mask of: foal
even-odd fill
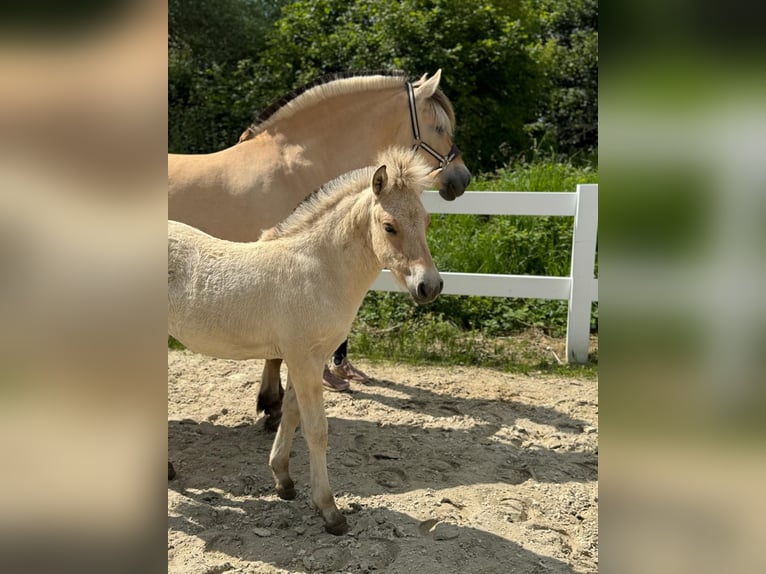
[[[427,303],[438,297],[443,285],[426,243],[426,229],[429,218],[419,198],[423,190],[433,184],[431,169],[414,151],[391,147],[379,156],[377,166],[353,171],[327,184],[279,225],[266,231],[258,242],[238,243],[217,239],[183,223],[169,221],[168,242],[169,333],[191,350],[217,357],[233,359],[283,358],[288,366],[288,377],[280,424],[269,459],[279,497],[292,500],[296,492],[288,471],[289,455],[296,426],[300,423],[310,452],[311,498],[323,517],[327,531],[339,535],[347,530],[346,520],[335,505],[326,468],[327,426],[323,402],[322,369],[329,355],[345,339],[362,300],[382,268],[388,268],[418,304]]]

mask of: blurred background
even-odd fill
[[[766,477],[764,453],[766,338],[766,106],[764,37],[755,22],[762,18],[762,6],[738,2],[654,2],[603,6],[599,94],[601,328],[600,397],[601,409],[600,467],[602,564],[610,572],[754,572],[762,569],[760,525],[766,505],[761,485]]]
[[[167,6],[156,2],[32,2],[3,4],[0,20],[0,358],[0,572],[66,572],[149,571],[163,566],[165,555],[163,470],[166,457],[166,337],[165,333],[167,85]]]
[[[605,343],[598,366],[601,391],[601,566],[605,572],[760,572],[766,458],[764,457],[766,312],[766,80],[761,7],[748,2],[655,2],[597,7],[593,2],[249,2],[59,2],[43,0],[3,7],[0,29],[0,445],[4,466],[0,481],[1,571],[150,571],[165,564],[166,332],[165,323],[166,151],[203,152],[233,144],[255,113],[275,98],[322,73],[351,68],[398,67],[416,75],[444,68],[443,88],[455,105],[460,125],[456,137],[473,172],[491,182],[530,173],[540,165],[563,165],[575,175],[564,187],[588,180],[600,182],[599,299],[593,326]],[[494,313],[500,330],[531,320],[556,333],[536,306],[527,312]],[[556,234],[553,227],[528,233],[544,241]],[[461,312],[456,302],[441,315]]]

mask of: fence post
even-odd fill
[[[568,363],[587,363],[590,328],[590,318],[593,299],[591,290],[593,285],[598,218],[598,184],[582,184],[577,186],[577,203],[574,222],[570,278],[570,290],[567,325],[566,355]]]

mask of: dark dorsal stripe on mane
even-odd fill
[[[384,76],[391,77],[401,77],[404,83],[407,79],[407,75],[404,71],[398,70],[380,70],[376,71],[346,71],[327,74],[315,79],[308,83],[296,89],[272,103],[264,110],[257,115],[249,128],[253,130],[258,130],[258,125],[266,121],[287,104],[311,89],[323,85],[339,80],[357,77]]]
[[[250,139],[268,127],[271,120],[285,109],[296,105],[301,106],[306,103],[301,101],[307,93],[316,88],[322,90],[323,85],[332,94],[333,83],[356,79],[360,79],[360,85],[345,87],[351,91],[361,90],[375,86],[380,87],[380,82],[389,78],[400,81],[402,88],[409,79],[406,73],[400,70],[381,70],[383,71],[353,72],[341,72],[324,76],[305,85],[295,90],[286,96],[273,103],[257,116],[254,123],[250,125],[240,137],[240,142]],[[450,102],[441,90],[437,90],[429,100],[432,106],[433,113],[438,127],[448,133],[452,133],[455,123],[454,111]],[[369,83],[366,87],[365,78],[369,78]]]

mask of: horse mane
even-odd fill
[[[329,97],[374,90],[404,86],[409,79],[406,73],[400,70],[381,70],[379,71],[351,71],[334,73],[320,77],[300,87],[271,104],[267,108],[257,115],[254,121],[240,136],[239,143],[252,138],[272,125],[276,121],[287,118]],[[449,100],[441,90],[437,90],[429,100],[437,128],[452,133],[455,125],[455,117],[453,108]],[[419,80],[412,83],[418,84]]]
[[[267,241],[296,234],[312,227],[318,218],[327,211],[335,209],[342,200],[350,196],[358,194],[370,187],[373,175],[379,166],[385,165],[388,179],[386,189],[409,191],[419,194],[433,184],[431,174],[433,170],[416,151],[401,147],[390,147],[377,156],[375,165],[366,167],[348,172],[325,184],[302,201],[287,218],[272,228],[263,231],[258,241]]]

